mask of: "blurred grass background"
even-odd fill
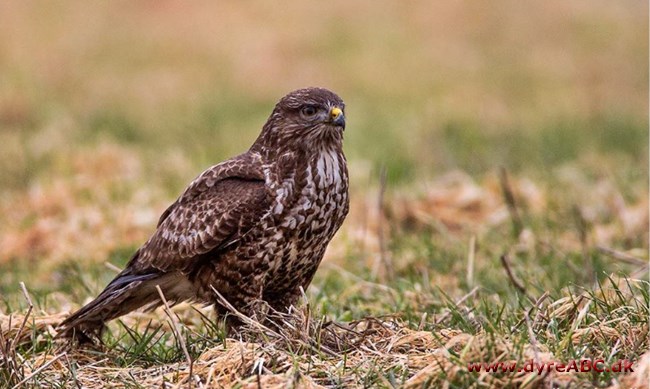
[[[394,314],[411,329],[438,332],[447,328],[523,344],[538,343],[560,359],[603,356],[638,360],[647,347],[648,319],[647,264],[648,238],[648,2],[591,0],[524,2],[515,0],[430,2],[345,1],[274,3],[257,0],[244,2],[178,1],[0,2],[0,319],[26,310],[26,301],[17,284],[24,281],[36,304],[36,317],[44,312],[62,317],[100,291],[151,233],[161,212],[201,170],[249,148],[279,97],[296,88],[319,85],[336,91],[347,103],[346,151],[351,175],[351,214],[331,245],[308,293],[314,315],[347,321],[370,315]],[[514,230],[497,175],[501,166],[507,170],[521,217],[521,230]],[[376,373],[352,372],[372,383],[414,373],[378,367]],[[536,309],[550,318],[533,324],[538,340],[530,339],[523,318]],[[510,254],[512,269],[526,290],[514,289],[498,258]],[[39,360],[53,345],[35,340],[20,351]],[[386,168],[387,182],[384,204],[378,204],[381,168]],[[114,323],[112,337],[125,344],[124,331]],[[610,336],[589,335],[611,325]],[[161,355],[179,348],[168,342]],[[149,362],[136,352],[135,365]],[[138,314],[123,318],[133,324]],[[622,297],[607,301],[612,292]]]
[[[1,190],[24,189],[33,182],[64,173],[77,149],[93,149],[100,143],[115,143],[142,159],[144,172],[164,179],[173,195],[200,169],[246,149],[253,141],[276,100],[290,90],[309,85],[325,86],[338,92],[347,103],[349,122],[345,147],[356,178],[352,185],[362,185],[384,164],[391,183],[425,179],[458,167],[478,177],[502,165],[515,172],[523,170],[539,175],[568,161],[581,161],[600,172],[613,171],[648,176],[648,42],[647,3],[639,1],[552,1],[531,3],[503,0],[487,3],[414,1],[406,7],[387,1],[338,2],[279,5],[261,1],[236,3],[206,2],[5,2],[0,5],[0,181]]]

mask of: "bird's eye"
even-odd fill
[[[316,107],[314,106],[309,105],[304,107],[301,110],[302,115],[306,117],[310,117],[314,116],[317,112],[318,111]]]

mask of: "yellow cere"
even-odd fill
[[[330,110],[330,115],[332,118],[336,118],[342,114],[342,110],[340,108],[336,107],[335,107]]]

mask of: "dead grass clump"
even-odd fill
[[[400,226],[407,230],[418,230],[423,228],[442,229],[446,232],[456,232],[463,231],[480,226],[487,228],[491,225],[497,224],[507,219],[507,210],[502,201],[500,193],[493,188],[480,186],[470,177],[464,173],[456,172],[445,175],[428,185],[422,197],[415,199],[408,197],[401,196],[387,204],[385,211],[386,217],[399,222]]]
[[[531,217],[542,217],[560,208],[574,209],[589,227],[588,238],[593,245],[610,246],[617,239],[625,238],[630,241],[647,238],[649,200],[644,191],[631,200],[625,200],[621,191],[612,180],[603,178],[593,182],[586,182],[585,174],[566,168],[560,179],[561,191],[555,186],[543,189],[525,177],[508,177],[508,183],[516,201],[515,206]],[[462,172],[453,172],[443,176],[425,186],[419,195],[407,194],[396,195],[390,202],[386,202],[383,216],[389,220],[392,227],[409,231],[431,230],[445,235],[471,232],[479,234],[508,221],[507,200],[504,196],[503,189],[495,176],[488,176],[481,184]],[[560,244],[562,249],[580,250],[583,243],[574,228],[566,228],[555,242]],[[368,213],[372,220],[379,216],[375,213]],[[520,236],[520,239],[534,239],[535,237]],[[563,196],[567,190],[571,196]],[[526,234],[531,235],[531,231],[527,229]]]

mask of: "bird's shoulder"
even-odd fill
[[[141,270],[153,268],[164,271],[175,270],[186,271],[197,259],[211,252],[215,252],[233,244],[250,231],[269,210],[272,199],[265,183],[263,165],[258,155],[247,153],[213,166],[202,173],[190,184],[176,201],[165,210],[158,223],[157,229],[149,240],[136,252],[129,265]]]
[[[162,214],[157,224],[158,228],[178,206],[191,205],[193,201],[199,198],[213,197],[213,201],[226,200],[231,197],[234,192],[238,193],[247,189],[250,183],[257,183],[257,187],[264,182],[263,164],[260,155],[256,153],[247,152],[213,166],[207,169],[197,176],[187,187],[175,202],[170,205]],[[224,191],[226,186],[231,191]]]

